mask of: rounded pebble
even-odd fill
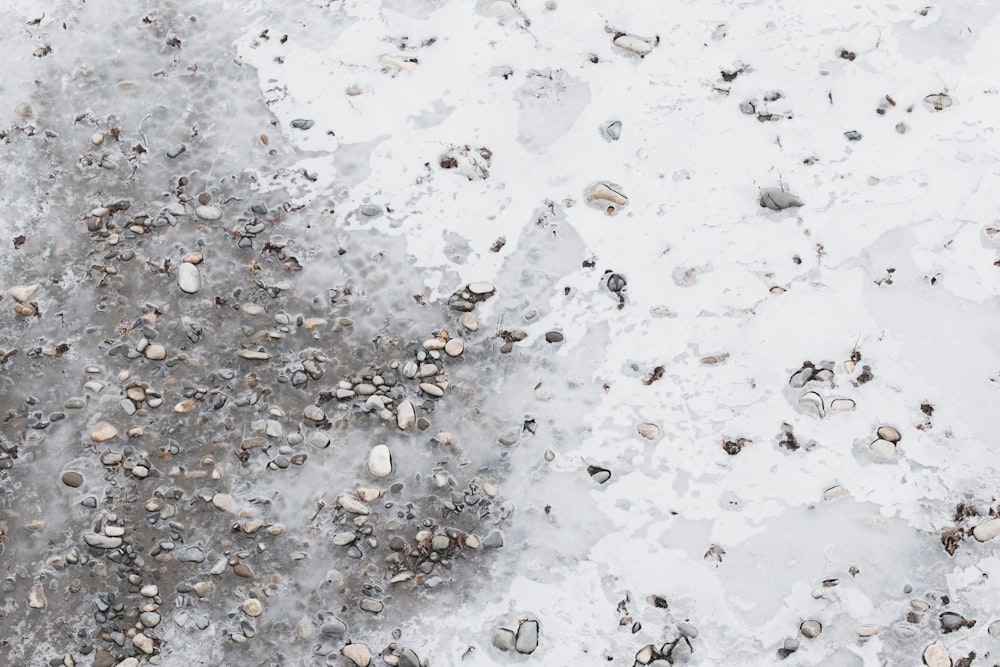
[[[392,473],[392,463],[390,449],[385,445],[376,445],[371,451],[368,458],[367,466],[369,473],[376,477],[382,478],[387,477]]]
[[[76,471],[67,471],[62,474],[61,479],[66,486],[73,488],[78,488],[83,484],[84,478],[82,474]]]

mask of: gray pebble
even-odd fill
[[[509,651],[515,647],[516,637],[514,632],[506,628],[497,628],[492,635],[492,645],[502,651]]]
[[[178,561],[184,562],[203,563],[206,557],[204,551],[198,547],[188,547],[178,551]]]
[[[186,147],[183,143],[179,143],[174,145],[167,149],[166,153],[167,157],[172,159],[176,158],[186,151]]]
[[[518,653],[527,654],[531,653],[538,647],[539,625],[536,620],[527,620],[520,624],[516,634],[515,647]]]

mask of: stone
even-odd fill
[[[587,197],[587,202],[607,202],[619,206],[623,206],[627,204],[628,198],[623,194],[604,183],[600,183],[593,187]]]
[[[861,637],[872,637],[878,635],[880,630],[879,626],[867,624],[864,624],[856,626],[856,633]]]
[[[446,342],[444,350],[447,355],[451,357],[456,357],[461,355],[464,350],[464,343],[461,339],[455,338],[451,338]]]
[[[399,428],[404,430],[413,426],[416,422],[415,410],[412,402],[407,400],[401,402],[397,409],[397,424]]]
[[[479,330],[480,325],[477,317],[471,311],[466,313],[463,313],[459,320],[460,325],[468,331],[471,332],[475,332]]]
[[[361,515],[366,515],[370,514],[370,510],[365,504],[355,497],[347,494],[341,494],[338,498],[338,502],[343,509],[350,513]]]
[[[10,296],[20,303],[26,303],[36,294],[39,289],[39,284],[33,284],[31,285],[20,285],[9,288],[9,292]]]
[[[91,439],[95,442],[104,442],[110,440],[118,435],[117,429],[111,425],[105,422],[100,422],[93,427],[90,434]]]
[[[263,604],[256,598],[248,598],[243,602],[242,607],[243,612],[249,616],[254,617],[260,616],[263,612]]]
[[[218,509],[235,515],[239,509],[238,503],[232,495],[223,493],[216,493],[212,498],[212,504]]]
[[[660,435],[660,428],[656,424],[646,422],[638,424],[638,432],[643,437],[650,440],[656,440]]]
[[[331,441],[330,437],[321,431],[315,431],[309,438],[309,444],[318,449],[323,449],[328,447]]]
[[[760,191],[759,200],[760,207],[778,211],[790,208],[794,208],[803,206],[803,202],[799,198],[787,191],[781,188],[767,188]]]
[[[119,537],[113,537],[95,533],[85,533],[83,536],[85,542],[91,547],[107,549],[112,549],[122,546],[123,540]]]
[[[192,546],[179,550],[177,558],[181,562],[203,563],[205,559],[205,553],[201,548]]]
[[[845,412],[854,410],[856,406],[855,401],[849,399],[839,398],[831,400],[830,407],[831,411],[836,412]]]
[[[515,7],[507,0],[495,0],[487,5],[484,11],[485,15],[491,18],[502,18],[514,14],[516,11]]]
[[[896,456],[897,452],[897,448],[895,444],[889,441],[883,439],[879,439],[869,444],[869,449],[872,455],[876,460],[885,461],[892,461]]]
[[[443,397],[444,393],[443,389],[435,384],[429,383],[420,383],[419,387],[421,391],[430,396],[438,398]]]
[[[495,290],[495,288],[491,283],[485,282],[472,282],[467,287],[468,291],[473,295],[480,296],[492,294]]]
[[[180,264],[178,268],[177,282],[180,290],[188,294],[195,294],[201,290],[201,277],[199,268],[193,263],[184,261]]]
[[[976,526],[973,530],[973,535],[978,542],[985,542],[994,538],[1000,535],[1000,518],[994,518]]]
[[[237,353],[238,356],[244,359],[257,361],[270,359],[272,355],[265,351],[244,349],[240,349]]]
[[[539,623],[535,620],[526,620],[521,623],[516,633],[515,648],[517,652],[524,654],[530,654],[537,648],[539,635]]]
[[[145,654],[150,656],[154,650],[154,640],[142,633],[137,633],[132,639],[133,645]]]
[[[506,628],[497,628],[493,633],[491,641],[492,641],[493,646],[502,651],[509,651],[515,647],[516,637],[514,632]]]
[[[502,533],[498,530],[492,530],[482,541],[482,545],[484,548],[493,549],[504,547],[504,541]]]
[[[929,667],[952,667],[952,661],[948,651],[942,641],[939,640],[926,647],[923,653],[923,662]]]
[[[371,650],[367,644],[359,643],[354,643],[344,646],[341,650],[341,654],[352,662],[358,667],[368,667],[371,662]]]
[[[416,70],[417,64],[416,62],[399,58],[386,54],[381,56],[379,62],[381,67],[385,70],[390,70],[403,71],[412,73]]]
[[[163,360],[166,356],[166,349],[163,345],[157,344],[149,344],[144,351],[144,355],[147,359],[154,360]]]
[[[880,439],[885,440],[894,444],[899,442],[901,439],[901,435],[896,428],[889,426],[882,426],[877,430],[877,434]]]
[[[800,630],[801,634],[808,638],[816,638],[822,633],[822,625],[819,621],[813,620],[805,620],[800,625]]]
[[[152,628],[157,626],[161,621],[161,617],[159,613],[155,612],[144,612],[140,614],[139,619],[145,628]]]
[[[61,479],[64,484],[72,488],[78,488],[83,484],[84,478],[82,474],[76,471],[67,471],[62,474]]]
[[[303,417],[307,420],[316,423],[322,422],[326,416],[322,408],[314,405],[308,405],[303,410]]]
[[[613,42],[615,46],[634,53],[640,57],[643,57],[652,51],[653,45],[647,40],[631,35],[622,34],[615,37]]]
[[[421,663],[416,653],[412,649],[406,648],[400,655],[398,660],[397,667],[421,667]]]
[[[359,608],[367,612],[375,614],[381,613],[385,606],[379,601],[369,598],[363,598],[359,603]]]
[[[376,477],[382,478],[387,477],[392,473],[392,466],[391,453],[386,445],[376,445],[371,451],[368,458],[367,467],[370,474]]]
[[[223,213],[222,210],[217,207],[209,205],[200,205],[195,210],[195,215],[200,219],[208,221],[216,221],[222,218]]]
[[[38,586],[34,586],[28,591],[27,601],[29,608],[36,609],[43,609],[47,606],[47,601],[42,588]]]

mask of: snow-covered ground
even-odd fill
[[[357,605],[351,572],[330,576],[329,539],[342,528],[309,526],[317,495],[331,499],[364,479],[363,456],[377,440],[393,448],[395,480],[424,485],[434,469],[500,485],[505,546],[461,558],[440,588],[387,586],[385,612],[355,620],[340,644],[367,642],[377,656],[395,639],[432,665],[685,663],[695,665],[964,665],[1000,662],[999,539],[987,539],[998,511],[995,423],[1000,410],[1000,224],[995,129],[1000,103],[993,63],[1000,40],[1000,8],[987,1],[873,6],[777,2],[316,0],[287,3],[157,3],[145,10],[165,37],[187,31],[172,60],[180,80],[185,47],[215,68],[171,99],[189,115],[173,124],[149,111],[165,143],[149,150],[158,157],[178,140],[197,144],[195,125],[216,143],[201,163],[188,163],[193,197],[201,188],[267,199],[282,201],[287,217],[273,223],[275,243],[297,251],[302,271],[275,271],[289,313],[354,284],[354,302],[328,314],[353,317],[355,333],[317,343],[334,362],[379,365],[380,340],[399,339],[397,354],[442,328],[467,340],[427,432],[402,437],[394,424],[362,424],[289,478],[247,473],[230,491],[241,500],[268,498],[305,564],[259,588],[266,603],[254,638],[151,627],[162,664],[351,664],[314,650],[317,603],[333,612]],[[45,257],[48,275],[79,275],[55,227],[39,229],[23,248],[10,246],[31,220],[28,200],[45,192],[45,168],[9,162],[0,172],[9,209],[22,215],[1,221],[4,350],[31,348],[10,287],[37,282],[28,252]],[[96,31],[95,4],[49,3],[44,11],[27,1],[7,8],[6,55],[37,68],[40,30],[58,34],[62,11]],[[1,558],[21,557],[0,625],[43,623],[23,598],[42,547],[25,539]],[[41,106],[80,145],[94,132],[71,122],[90,93],[78,67]],[[494,285],[493,297],[476,304],[479,332],[463,331],[449,297],[474,281]],[[537,649],[526,655],[493,646],[494,631],[531,618],[541,628]],[[37,83],[14,67],[5,76],[4,126],[13,126]],[[205,283],[222,286],[261,251],[231,248]],[[148,72],[136,85],[115,87],[153,107],[165,94]],[[251,338],[234,316],[215,321],[215,335]],[[0,395],[9,411],[25,401],[11,372]],[[138,135],[146,120],[125,98],[123,129]],[[119,63],[108,44],[88,55],[97,71]],[[194,237],[181,225],[162,247],[190,251]],[[16,489],[52,479],[11,477],[7,513],[16,512]],[[380,585],[382,556],[376,550],[359,581]],[[302,410],[298,395],[278,393],[288,414]],[[79,202],[66,224],[102,202]],[[143,283],[121,289],[140,305]],[[73,368],[110,360],[78,357]],[[7,519],[13,545],[22,524]],[[433,467],[447,454],[456,467]]]

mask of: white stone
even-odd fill
[[[660,435],[660,428],[656,424],[646,422],[638,424],[638,432],[643,437],[650,440],[656,440]]]
[[[428,383],[420,383],[419,388],[426,394],[430,396],[441,398],[444,394],[444,390],[438,386],[434,384]]]
[[[468,286],[468,291],[475,295],[482,295],[491,294],[495,291],[495,287],[489,282],[480,281],[471,283]]]
[[[385,445],[377,445],[372,449],[368,458],[367,466],[369,473],[376,477],[382,478],[387,477],[392,473],[392,467],[391,454],[389,448]]]
[[[151,655],[154,650],[154,643],[151,638],[142,633],[138,633],[131,639],[134,646],[147,655]]]
[[[163,360],[166,356],[166,349],[163,345],[157,344],[151,344],[145,348],[144,355],[151,360]]]
[[[882,426],[877,431],[878,438],[894,443],[898,443],[901,439],[901,435],[896,428],[889,426]]]
[[[267,352],[247,349],[240,349],[237,353],[238,356],[244,359],[257,361],[262,360],[267,360],[271,358],[271,354]]]
[[[517,10],[506,0],[495,0],[486,7],[485,12],[486,16],[493,18],[502,18],[512,14]]]
[[[209,205],[204,205],[196,207],[195,211],[195,215],[202,220],[211,221],[215,221],[221,219],[222,215],[223,215],[222,210],[217,207]]]
[[[855,409],[855,402],[850,399],[839,398],[831,401],[830,407],[831,411],[838,412],[847,412]]]
[[[212,498],[212,504],[218,509],[229,513],[236,514],[239,508],[238,503],[232,495],[223,493],[216,493]]]
[[[591,202],[596,201],[606,201],[619,206],[624,206],[628,201],[627,197],[613,189],[608,185],[601,183],[594,187],[587,199]]]
[[[897,448],[895,444],[886,440],[878,439],[870,444],[869,447],[870,451],[875,458],[880,460],[887,461],[894,459],[897,453]]]
[[[341,494],[338,498],[339,505],[346,511],[354,514],[365,515],[370,514],[370,509],[362,502],[354,496],[347,494]]]
[[[367,644],[359,643],[354,643],[346,645],[341,651],[341,654],[353,662],[358,667],[368,667],[371,662],[371,651]]]
[[[405,71],[411,73],[415,71],[418,64],[409,60],[405,60],[386,54],[381,56],[379,61],[380,65],[383,69],[401,71]]]
[[[24,303],[28,301],[39,289],[39,284],[33,284],[31,285],[19,285],[10,288],[9,292],[12,297],[19,302]]]
[[[100,422],[92,428],[90,435],[91,439],[96,442],[105,442],[117,436],[118,432],[116,428],[105,422]]]
[[[447,355],[451,357],[456,357],[462,354],[464,350],[464,342],[458,338],[450,338],[445,345],[444,350]]]
[[[834,500],[843,496],[845,492],[842,486],[836,485],[825,490],[823,494],[823,499],[828,502]]]
[[[413,426],[416,421],[414,406],[409,400],[404,401],[398,406],[396,418],[398,427],[404,430]]]
[[[43,609],[47,606],[47,601],[42,588],[35,586],[29,590],[27,598],[28,606],[33,609]]]
[[[186,262],[182,262],[178,268],[177,284],[183,293],[194,294],[201,290],[201,277],[199,269],[194,263]]]
[[[878,634],[880,630],[879,626],[866,624],[856,626],[856,633],[861,637],[870,637],[874,636]]]
[[[479,328],[479,321],[475,314],[468,312],[461,315],[459,322],[462,327],[471,332],[476,332]]]
[[[243,602],[242,609],[248,616],[257,617],[263,613],[263,604],[256,598],[248,598]]]
[[[927,667],[952,667],[952,662],[949,653],[942,641],[938,640],[926,648],[923,654],[923,660]]]
[[[119,537],[109,537],[104,535],[93,533],[85,533],[83,537],[85,542],[90,546],[97,548],[112,549],[121,546],[123,540]]]
[[[1000,535],[1000,518],[994,518],[978,525],[973,530],[973,536],[980,542],[984,542],[994,538]]]

